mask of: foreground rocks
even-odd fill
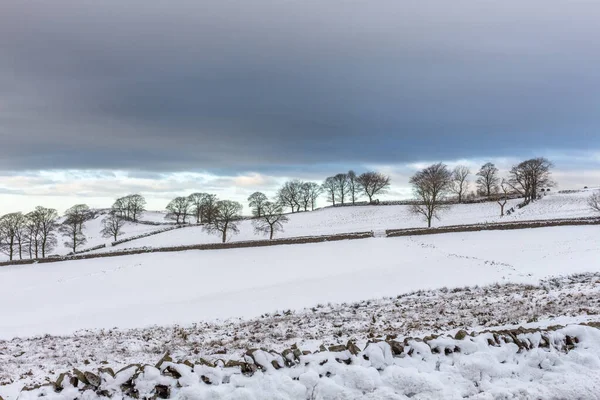
[[[413,359],[417,362],[426,362],[446,358],[450,359],[488,352],[495,348],[503,348],[506,353],[525,356],[527,352],[544,352],[554,354],[567,354],[577,348],[582,341],[589,340],[590,331],[597,332],[600,327],[598,323],[565,326],[557,326],[541,329],[518,329],[477,332],[460,331],[454,335],[398,338],[392,335],[370,339],[362,350],[353,340],[344,345],[323,346],[315,352],[300,349],[295,345],[281,352],[264,349],[248,349],[242,359],[192,362],[186,359],[175,361],[167,353],[154,365],[132,364],[115,371],[109,365],[93,371],[84,371],[77,369],[60,374],[58,378],[45,384],[24,388],[20,395],[20,399],[58,396],[67,399],[83,399],[116,397],[164,399],[171,398],[183,388],[200,385],[213,386],[227,385],[244,377],[252,377],[258,374],[277,374],[285,370],[291,371],[286,376],[302,381],[308,371],[313,371],[313,380],[329,378],[345,366],[358,366],[371,368],[381,372],[395,364],[398,359]],[[294,370],[300,371],[298,375],[294,375]],[[539,368],[548,368],[540,363]]]

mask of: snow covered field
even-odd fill
[[[291,237],[321,235],[391,229],[422,227],[427,226],[421,218],[410,213],[409,206],[359,206],[349,207],[326,208],[312,212],[299,213],[289,215],[289,222],[284,227],[284,232],[278,233],[276,237]],[[456,205],[442,215],[441,221],[434,221],[434,226],[441,226],[495,222],[502,222],[543,219],[577,218],[595,216],[586,203],[591,191],[584,191],[579,193],[563,194],[552,194],[522,209],[515,207],[521,200],[510,200],[505,209],[516,208],[514,214],[500,218],[498,204],[494,202]],[[210,235],[203,231],[202,227],[198,226],[163,233],[118,245],[114,247],[95,251],[100,252],[128,248],[151,247],[178,246],[220,242],[219,235]],[[244,221],[239,224],[240,234],[230,237],[229,241],[261,240],[265,238],[255,234],[251,221]]]
[[[178,365],[185,377],[179,381],[161,375],[161,371],[148,366],[136,380],[141,390],[151,397],[157,382],[171,387],[171,393],[182,399],[443,399],[600,398],[600,329],[577,324],[600,324],[600,226],[567,226],[507,231],[487,231],[254,248],[146,254],[0,268],[0,397],[15,400],[24,385],[40,384],[74,368],[91,372],[108,365],[116,370],[132,363],[153,364],[168,350],[176,360],[188,360],[197,365],[194,372]],[[424,226],[402,206],[329,208],[291,216],[285,237]],[[406,339],[403,356],[391,357],[385,344],[368,347],[368,341],[390,337],[404,338],[437,334],[454,336],[459,329],[481,332],[487,329],[546,328],[556,324],[568,327],[525,334],[532,347],[524,351],[513,343],[489,346],[490,333],[460,342],[444,337],[436,340],[461,351],[434,353],[423,341]],[[243,360],[247,348],[265,348],[280,352],[294,345],[313,353],[323,346],[346,344],[351,339],[364,351],[356,355],[327,352],[306,356],[301,363],[289,369],[260,371],[251,377],[243,376],[238,368],[225,368],[218,360]],[[583,217],[592,216],[585,203],[590,192],[570,194],[554,194],[501,220],[505,221]],[[180,245],[216,241],[195,226],[125,243],[122,247]],[[455,206],[437,226],[499,221],[496,203]],[[19,395],[22,400],[43,394],[50,400],[82,399],[80,391],[68,385],[61,393],[47,388]],[[256,239],[247,220],[235,240]],[[577,344],[565,351],[566,335],[577,337]],[[161,227],[133,224],[126,233],[138,228],[153,231]],[[87,231],[100,230],[99,221],[88,221]],[[538,347],[541,337],[551,338],[552,346]],[[93,400],[98,396],[89,390],[82,398]],[[118,398],[120,389],[106,380]],[[204,358],[216,366],[200,366]],[[202,383],[208,373],[213,384]]]
[[[209,319],[233,317],[251,317],[276,309],[293,309],[320,303],[354,301],[443,286],[459,286],[500,282],[534,282],[546,276],[600,270],[600,244],[597,226],[575,226],[512,231],[475,232],[438,235],[430,237],[381,238],[314,244],[207,251],[189,251],[177,253],[143,254],[110,258],[0,268],[0,279],[4,289],[0,293],[0,335],[5,338],[48,333],[65,334],[81,328],[132,328],[155,324],[188,323]]]
[[[115,371],[134,363],[153,365],[168,351],[175,360],[186,360],[197,365],[194,375],[183,364],[176,368],[188,377],[179,382],[159,377],[159,372],[150,367],[138,379],[140,390],[152,390],[157,381],[170,385],[185,398],[202,399],[333,399],[337,398],[408,399],[498,398],[508,399],[569,398],[594,399],[598,392],[600,364],[600,330],[573,325],[565,329],[542,331],[551,325],[598,322],[600,311],[600,273],[546,280],[537,285],[510,284],[416,292],[405,295],[353,303],[319,305],[309,309],[269,314],[250,320],[215,323],[204,322],[186,326],[167,326],[130,330],[109,330],[82,332],[74,336],[53,337],[49,336],[0,342],[0,386],[0,395],[9,400],[15,399],[23,385],[44,383],[45,376],[55,380],[59,374],[77,368],[83,371],[92,371],[109,366]],[[364,351],[369,360],[347,354],[326,352],[305,358],[306,363],[288,370],[271,371],[243,379],[236,368],[208,367],[200,363],[243,359],[246,349],[263,347],[281,353],[292,345],[315,353],[321,346],[344,345],[351,339],[361,350],[368,347],[367,339],[391,337],[404,345],[404,356],[391,358],[380,345]],[[522,352],[514,343],[491,348],[485,341],[492,335],[457,341],[443,337],[430,341],[428,346],[406,338],[436,334],[454,336],[461,329],[478,332],[488,329],[516,329],[519,325],[529,329],[542,328],[541,333],[518,335],[536,348]],[[566,334],[578,338],[578,345],[568,353],[560,349]],[[47,394],[52,398],[73,400],[79,392],[67,389],[59,395],[50,390]],[[437,344],[454,349],[452,354],[433,354],[428,348]],[[200,380],[200,375],[208,375],[214,384],[205,386]],[[543,336],[550,339],[550,348],[546,349],[539,344]],[[340,358],[350,360],[350,366],[335,361]]]

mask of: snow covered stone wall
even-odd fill
[[[312,352],[294,346],[279,353],[262,349],[249,349],[241,360],[196,361],[182,360],[175,363],[167,353],[155,366],[133,364],[115,372],[108,365],[94,372],[76,370],[61,374],[57,380],[44,385],[23,389],[18,398],[22,400],[44,398],[61,400],[119,398],[244,399],[384,399],[525,398],[566,398],[597,399],[600,391],[600,324],[593,323],[543,329],[520,329],[477,332],[459,331],[454,337],[431,335],[426,337],[397,340],[393,335],[378,339],[372,338],[362,350],[353,341]]]

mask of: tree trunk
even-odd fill
[[[272,240],[274,235],[274,230],[272,225],[270,228],[270,240]]]
[[[431,228],[432,217],[430,214],[427,218],[428,222],[428,228]]]
[[[222,237],[222,242],[225,243],[226,241],[226,234],[228,226],[228,223],[225,223],[223,230]]]

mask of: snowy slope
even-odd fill
[[[409,206],[399,206],[365,206],[326,208],[311,212],[306,212],[289,215],[289,221],[284,227],[284,232],[276,233],[277,238],[319,235],[391,229],[422,227],[426,226],[422,218],[411,213]],[[456,205],[442,215],[441,220],[434,222],[433,226],[440,226],[509,221],[589,217],[594,215],[587,205],[587,200],[591,192],[585,191],[579,193],[565,194],[551,194],[521,210],[515,207],[521,200],[510,200],[505,209],[515,208],[515,212],[501,219],[499,205],[494,202]],[[95,251],[100,252],[128,248],[190,245],[202,243],[217,243],[221,238],[217,235],[208,235],[199,225],[181,230],[172,231],[122,244],[109,249]],[[229,237],[229,241],[259,240],[265,238],[255,234],[251,221],[243,221],[239,224],[240,234]]]
[[[530,282],[546,276],[600,270],[600,243],[597,239],[599,227],[549,227],[532,230],[478,232],[437,235],[432,237],[381,238],[316,244],[207,251],[189,251],[177,253],[144,254],[114,258],[71,261],[45,265],[12,266],[0,269],[0,281],[4,284],[0,296],[0,336],[5,337],[48,333],[61,334],[84,328],[131,328],[153,324],[188,323],[200,320],[240,316],[249,317],[276,309],[293,309],[319,303],[351,301],[398,294],[419,289],[492,283],[505,281]]]
[[[232,398],[325,399],[341,393],[350,398],[392,399],[421,398],[467,398],[480,398],[482,390],[509,398],[523,398],[525,392],[535,398],[593,398],[597,391],[600,366],[599,330],[574,324],[564,329],[543,331],[549,326],[598,321],[599,273],[546,280],[537,285],[509,284],[411,293],[407,295],[347,304],[320,305],[314,308],[263,316],[252,320],[232,320],[221,323],[203,323],[185,326],[166,326],[124,331],[118,330],[81,332],[73,336],[49,336],[0,342],[0,396],[7,400],[15,400],[22,386],[42,383],[74,368],[87,372],[109,367],[115,371],[132,364],[154,365],[167,350],[175,360],[185,360],[196,364],[195,372],[212,378],[212,385],[204,385],[197,377],[189,376],[178,383],[161,379],[173,387],[171,392],[194,394],[193,398]],[[271,370],[239,381],[239,369],[201,366],[201,360],[243,360],[247,349],[263,347],[280,353],[294,345],[314,353],[322,346],[343,345],[352,339],[370,360],[358,355],[347,366],[337,360],[347,358],[349,354],[324,352],[316,355],[318,362],[277,371]],[[459,329],[478,332],[486,330],[513,329],[519,327],[543,330],[518,336],[535,347],[524,352],[511,343],[490,346],[486,339],[495,337],[489,334],[456,340],[444,337],[449,333],[453,338]],[[386,355],[385,342],[369,349],[368,341],[374,331],[381,340],[392,334],[400,344],[405,338],[429,336],[434,333],[443,337],[432,340],[424,347],[422,342],[405,343],[403,354],[392,358]],[[566,352],[563,348],[566,334],[579,339],[576,348]],[[57,394],[50,390],[49,397],[73,400],[78,394],[69,395],[67,390]],[[140,390],[150,390],[154,387],[145,375],[138,380]],[[453,349],[451,354],[429,351],[438,344]],[[539,345],[542,334],[550,339],[551,349]],[[299,383],[308,387],[299,386],[294,395],[284,389]],[[288,377],[305,376],[295,383]],[[590,315],[579,315],[583,307]],[[186,366],[174,366],[181,371],[186,371]],[[34,394],[22,393],[22,399]],[[308,362],[313,356],[303,359]]]

